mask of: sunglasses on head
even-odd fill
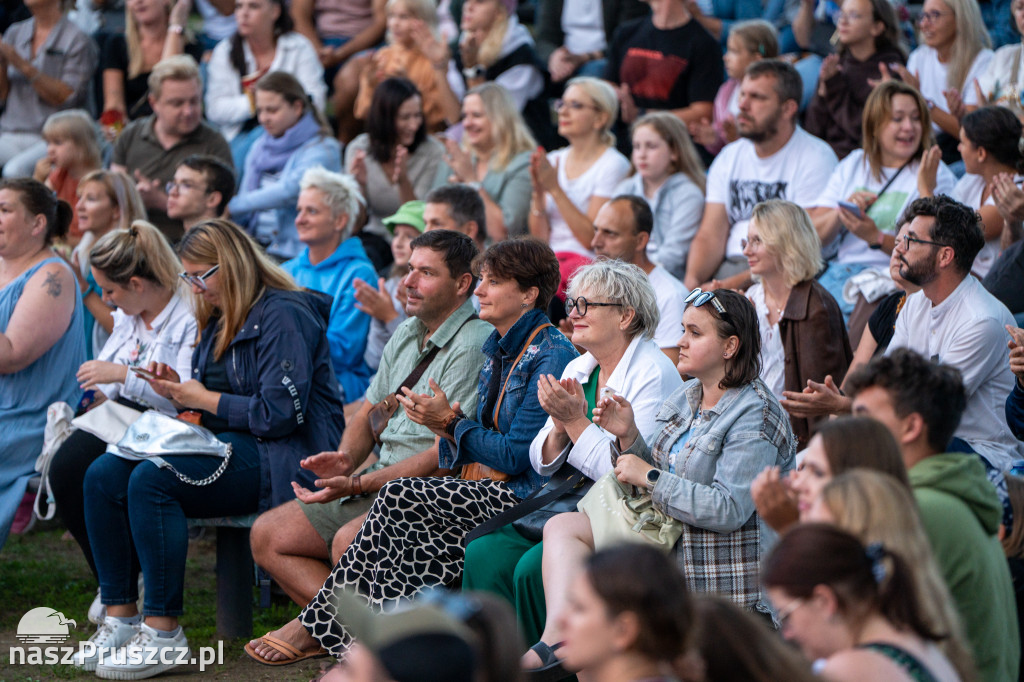
[[[716,295],[714,291],[703,291],[699,288],[695,288],[684,300],[684,305],[692,305],[698,308],[709,302],[710,302],[715,309],[721,315],[728,315],[728,312]]]

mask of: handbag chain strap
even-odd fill
[[[170,463],[164,460],[168,469],[172,473],[182,482],[191,485],[199,487],[207,486],[218,480],[228,466],[232,455],[232,444],[227,443],[227,453],[218,468],[211,474],[204,479],[196,480],[189,477],[175,469]]]

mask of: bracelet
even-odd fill
[[[168,27],[168,31],[173,34],[182,35],[184,32],[184,27],[180,24],[170,24]]]
[[[462,419],[462,415],[452,410],[446,417],[442,423],[441,430],[453,438],[454,438],[454,431],[458,421]]]
[[[354,495],[364,495],[361,478],[361,474],[357,474],[351,477],[351,482]]]

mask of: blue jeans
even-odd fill
[[[130,461],[106,452],[89,467],[84,480],[85,520],[100,582],[102,603],[106,605],[130,604],[138,599],[136,566],[141,566],[145,584],[144,616],[179,616],[183,611],[183,585],[188,542],[187,518],[237,515],[255,512],[258,506],[260,482],[260,459],[254,435],[227,431],[217,435],[219,439],[232,445],[231,462],[218,480],[208,486],[199,487],[182,482],[172,473],[149,462]],[[174,456],[167,458],[173,467],[188,477],[199,479],[212,473],[222,460],[208,456]]]

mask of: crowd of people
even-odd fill
[[[331,655],[339,661],[322,679],[420,680],[428,659],[440,680],[782,680],[1011,681],[1020,676],[1024,593],[1024,255],[1024,0],[791,0],[329,0],[126,0],[123,12],[62,0],[33,0],[0,16],[0,537],[0,548],[47,501],[78,545],[99,587],[88,617],[98,626],[73,663],[106,679],[145,679],[177,667],[162,651],[188,647],[182,616],[190,519],[252,515],[252,558],[296,605],[294,619],[244,645],[249,658],[273,667]],[[154,656],[110,655],[132,646]]]

